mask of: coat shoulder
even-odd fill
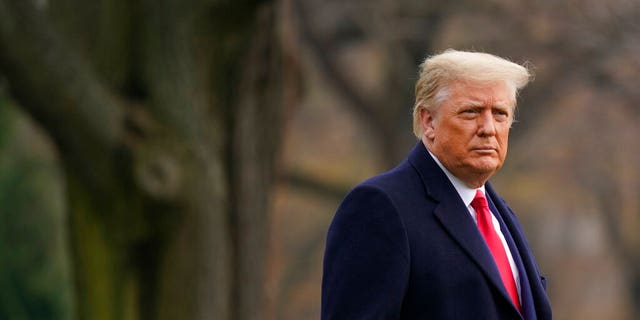
[[[421,179],[414,167],[407,161],[404,161],[396,167],[388,171],[368,179],[363,182],[356,187],[368,187],[377,189],[387,194],[393,198],[396,194],[405,194],[409,191],[423,191],[424,189]]]

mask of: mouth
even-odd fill
[[[492,154],[497,153],[497,149],[493,147],[487,146],[481,146],[483,147],[478,147],[472,148],[472,151],[477,153],[484,154]]]

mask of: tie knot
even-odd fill
[[[488,208],[488,203],[484,194],[479,190],[477,190],[474,198],[471,203],[471,205],[474,209],[481,208]]]

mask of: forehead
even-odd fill
[[[449,99],[454,105],[467,104],[487,106],[493,106],[513,108],[515,105],[515,91],[511,89],[507,83],[503,81],[483,83],[464,81],[454,81],[448,87],[449,95]]]

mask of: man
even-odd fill
[[[413,113],[415,134],[420,140],[405,161],[390,171],[365,181],[348,194],[337,211],[328,233],[324,263],[322,291],[322,319],[483,319],[551,319],[551,309],[545,291],[545,284],[515,216],[487,181],[502,165],[506,155],[509,129],[513,121],[517,92],[528,83],[530,75],[526,68],[501,58],[483,53],[448,50],[440,54],[427,58],[420,67],[420,77],[416,85],[416,100]]]

